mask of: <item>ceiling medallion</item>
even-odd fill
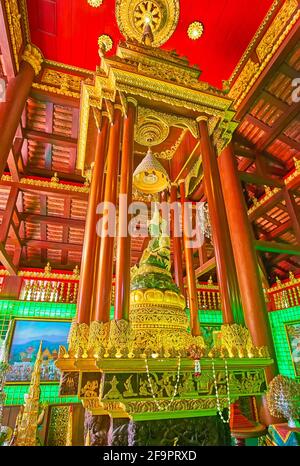
[[[194,22],[189,25],[188,30],[188,37],[193,40],[197,40],[198,39],[202,36],[204,29],[204,27],[202,23],[197,21]]]
[[[96,8],[100,6],[103,2],[103,0],[87,0],[88,4],[91,6]]]
[[[164,141],[168,137],[169,133],[169,129],[168,125],[163,122],[159,120],[147,118],[146,120],[142,119],[139,121],[137,123],[135,131],[135,141],[140,144],[144,146],[149,147],[155,146],[159,144]]]
[[[151,46],[158,47],[165,43],[171,36],[175,30],[177,26],[179,18],[179,0],[116,0],[116,15],[119,28],[122,34],[129,39],[135,39],[142,43],[143,34],[146,26],[151,28],[153,35],[153,41]]]

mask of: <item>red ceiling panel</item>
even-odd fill
[[[222,81],[228,79],[270,7],[273,0],[180,0],[180,6],[181,12],[178,26],[174,34],[163,47],[167,49],[176,49],[179,54],[187,56],[191,64],[198,64],[203,72],[202,79],[214,85],[221,87]],[[88,5],[87,0],[27,0],[32,42],[39,46],[47,59],[54,60],[68,64],[93,70],[99,62],[97,40],[101,34],[109,34],[114,41],[114,52],[117,43],[122,37],[118,29],[115,14],[115,0],[104,0],[102,5],[98,8],[94,8]],[[197,41],[193,41],[188,38],[187,31],[189,24],[196,20],[201,21],[204,26],[204,35]]]

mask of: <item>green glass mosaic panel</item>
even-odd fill
[[[275,349],[279,370],[281,374],[295,379],[295,373],[288,341],[285,329],[285,324],[291,322],[300,321],[300,306],[295,307],[272,312],[269,313],[269,317],[273,338]]]
[[[40,399],[41,403],[45,402],[51,404],[60,404],[75,403],[79,401],[77,396],[73,397],[58,397],[59,389],[59,384],[46,384],[40,386],[41,390],[41,394]],[[30,385],[6,385],[5,388],[6,399],[5,400],[5,405],[22,405],[24,402],[24,396],[28,391]]]

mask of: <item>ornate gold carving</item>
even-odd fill
[[[135,131],[135,141],[144,146],[149,147],[157,145],[166,140],[169,134],[169,128],[167,124],[160,120],[154,117],[148,116],[146,118],[141,116],[141,113],[139,112],[136,126]]]
[[[65,446],[67,443],[68,426],[69,406],[52,406],[50,413],[50,419],[48,433],[47,445],[52,446]]]
[[[275,194],[280,191],[280,188],[276,188],[270,189],[258,200],[255,198],[253,198],[253,205],[248,211],[248,215],[249,215],[255,211],[258,208],[263,205]]]
[[[281,0],[275,0],[272,4],[272,5],[268,12],[263,21],[257,30],[253,38],[249,44],[242,57],[233,72],[228,82],[229,85],[233,82],[239,71],[250,55],[256,44],[258,39],[261,35],[263,31],[270,19],[277,7]]]
[[[196,21],[189,25],[187,33],[189,38],[193,40],[197,40],[202,36],[204,29],[202,22]]]
[[[60,190],[73,191],[71,192],[87,193],[88,195],[89,189],[89,188],[83,185],[79,186],[74,185],[65,183],[57,183],[57,181],[51,181],[51,178],[49,181],[39,180],[28,178],[21,178],[20,183],[23,184],[41,187],[47,187],[56,188]],[[4,181],[10,182],[12,181],[12,177],[8,175],[2,175],[1,180]]]
[[[79,76],[73,75],[56,70],[46,68],[43,72],[41,80],[41,83],[44,84],[56,86],[64,93],[69,92],[76,93],[80,94],[81,82],[86,78]]]
[[[19,9],[17,0],[6,0],[5,3],[9,28],[13,51],[17,70],[19,69],[19,55],[23,42],[21,23],[21,15]]]
[[[251,82],[253,78],[257,73],[259,69],[259,64],[252,61],[254,60],[250,59],[249,59],[247,63],[245,65],[237,80],[234,84],[229,93],[229,96],[234,99],[238,99],[246,90],[248,88],[249,82]]]
[[[32,44],[27,44],[27,45],[23,53],[22,58],[25,62],[27,62],[31,65],[34,70],[35,74],[38,75],[41,70],[42,63],[43,61],[43,57],[40,51],[37,47]]]
[[[265,347],[258,348],[254,347],[249,331],[249,330],[242,326],[237,324],[230,324],[222,325],[221,330],[221,347],[220,351],[224,353],[224,357],[227,353],[231,357],[239,357],[241,358],[250,357],[250,358],[259,356],[264,357],[269,357],[268,349]]]
[[[161,411],[162,411],[169,406],[168,411],[187,411],[210,410],[216,410],[216,401],[215,396],[211,398],[203,398],[180,400],[175,400],[170,404],[169,400],[161,400],[160,403]],[[152,412],[157,412],[157,407],[156,402],[152,400],[133,402],[126,403],[126,409],[129,414],[134,414]],[[227,398],[220,398],[220,404],[223,409],[226,406]]]
[[[114,375],[112,379],[109,383],[111,386],[110,390],[107,392],[103,399],[117,399],[121,398],[121,394],[117,387],[119,383],[117,377],[115,376]]]
[[[78,99],[80,98],[80,94],[79,92],[75,92],[60,88],[43,84],[37,83],[33,83],[32,86],[33,88],[47,92],[65,96],[74,98]]]
[[[174,114],[170,114],[162,112],[157,111],[149,108],[139,106],[138,111],[138,116],[142,121],[148,118],[153,118],[159,120],[163,122],[170,127],[172,126],[184,129],[188,129],[196,139],[199,137],[199,131],[198,126],[193,119],[186,117]]]
[[[173,33],[177,25],[179,17],[179,0],[117,0],[116,5],[116,15],[119,28],[122,34],[127,38],[135,39],[141,42],[143,35],[145,25],[150,24],[154,39],[151,46],[159,47],[169,39]]]
[[[286,0],[275,18],[260,42],[256,49],[257,54],[261,62],[269,54],[273,55],[273,48],[277,49],[276,44],[280,36],[280,35],[289,23],[291,17],[295,11],[298,7],[298,0]]]
[[[180,145],[186,134],[187,130],[183,130],[181,134],[176,142],[170,149],[165,149],[167,150],[158,153],[154,153],[154,156],[165,160],[172,160],[174,156],[176,151]]]
[[[70,330],[68,339],[69,349],[69,353],[74,355],[75,357],[86,356],[87,352],[89,337],[89,327],[86,323],[81,323],[73,322]]]
[[[90,324],[88,343],[87,351],[90,355],[94,357],[98,357],[103,349],[107,347],[108,343],[110,326],[109,322],[106,323],[94,321]]]
[[[258,56],[259,62],[255,64],[250,58],[233,85],[229,93],[229,96],[235,99],[235,108],[237,108],[251,89],[254,83],[265,68],[275,53],[298,20],[300,16],[300,11],[297,0],[286,0],[273,21],[270,27],[266,32],[259,44],[256,51]]]
[[[294,161],[295,169],[288,177],[284,179],[285,185],[287,185],[296,178],[300,175],[300,160],[296,159],[296,157],[293,158]]]

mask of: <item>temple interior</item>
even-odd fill
[[[300,446],[300,0],[0,0],[0,446],[187,446]]]

